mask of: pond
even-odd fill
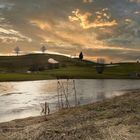
[[[31,116],[36,116],[40,115],[41,110],[41,106],[40,104],[45,102],[49,103],[51,112],[54,112],[58,110],[57,86],[57,80],[45,80],[43,81],[38,81],[16,82],[0,82],[0,122],[10,121],[10,120],[28,117]],[[108,98],[121,95],[129,91],[138,90],[140,89],[140,80],[97,80],[75,79],[75,83],[78,102],[81,104],[79,105],[91,103]],[[75,102],[74,101],[74,96],[72,80],[68,81],[69,100],[69,101],[72,107],[73,106]],[[63,86],[67,87],[67,80],[59,80],[65,85]]]

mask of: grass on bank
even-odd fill
[[[125,66],[121,65],[123,66],[119,66],[108,68],[106,68],[103,74],[98,74],[94,66],[92,67],[87,67],[71,66],[63,68],[48,70],[42,72],[38,72],[29,74],[25,73],[1,73],[0,76],[0,81],[19,81],[36,80],[45,80],[49,79],[64,78],[74,78],[81,79],[79,78],[86,79],[124,79],[131,78],[127,75],[132,71],[132,67],[134,69],[132,66],[127,69],[126,66]],[[134,79],[138,79],[140,78],[136,78]],[[134,67],[136,68],[138,68],[139,67]]]
[[[98,74],[96,71],[95,64],[94,62],[86,61],[81,61],[77,59],[67,58],[69,57],[64,56],[48,54],[29,54],[31,55],[17,56],[19,57],[13,56],[0,56],[0,81],[17,81],[36,80],[44,80],[48,79],[65,78],[74,78],[93,79],[121,79],[134,78],[129,76],[129,74],[136,72],[140,73],[140,63],[124,63],[112,64],[116,66],[107,65],[107,66],[104,71],[103,74]],[[26,73],[33,64],[38,65],[43,65],[47,66],[48,64],[48,58],[52,58],[58,61],[62,65],[57,69],[51,69],[39,72],[32,73],[28,74]],[[138,79],[140,78],[136,78],[134,79]]]

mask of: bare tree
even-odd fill
[[[21,49],[17,46],[18,47],[14,48],[14,50],[18,57],[20,50]]]
[[[105,66],[105,59],[103,58],[97,58],[97,60],[96,69],[97,73],[102,74],[104,70]]]
[[[44,54],[46,50],[46,48],[47,47],[43,46],[41,48],[42,53]]]

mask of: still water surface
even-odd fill
[[[16,82],[1,82],[0,85],[0,122],[10,121],[10,120],[28,117],[31,116],[36,116],[40,115],[41,109],[41,108],[40,104],[45,102],[45,101],[49,103],[51,111],[52,112],[56,111],[58,109],[57,106],[57,96],[56,98],[57,92],[57,80],[46,80],[44,81],[38,81]],[[78,100],[81,104],[85,104],[94,102],[115,96],[121,95],[131,90],[139,90],[140,88],[140,80],[84,80],[80,79],[76,80],[75,81],[76,88],[78,99]],[[74,103],[74,94],[72,91],[72,83],[70,79],[69,84],[69,92],[72,92],[69,96],[69,100],[72,106]],[[66,84],[66,80],[61,80],[62,82]]]

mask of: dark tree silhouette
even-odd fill
[[[20,50],[21,49],[17,46],[18,47],[14,48],[14,50],[18,57]]]
[[[99,58],[97,59],[96,70],[98,74],[102,74],[104,71],[105,67],[104,62],[105,64],[105,59],[101,58]]]
[[[44,54],[46,50],[46,48],[47,47],[43,46],[41,48],[42,53]]]
[[[82,52],[80,52],[79,57],[80,60],[83,60],[83,56],[84,57]]]

